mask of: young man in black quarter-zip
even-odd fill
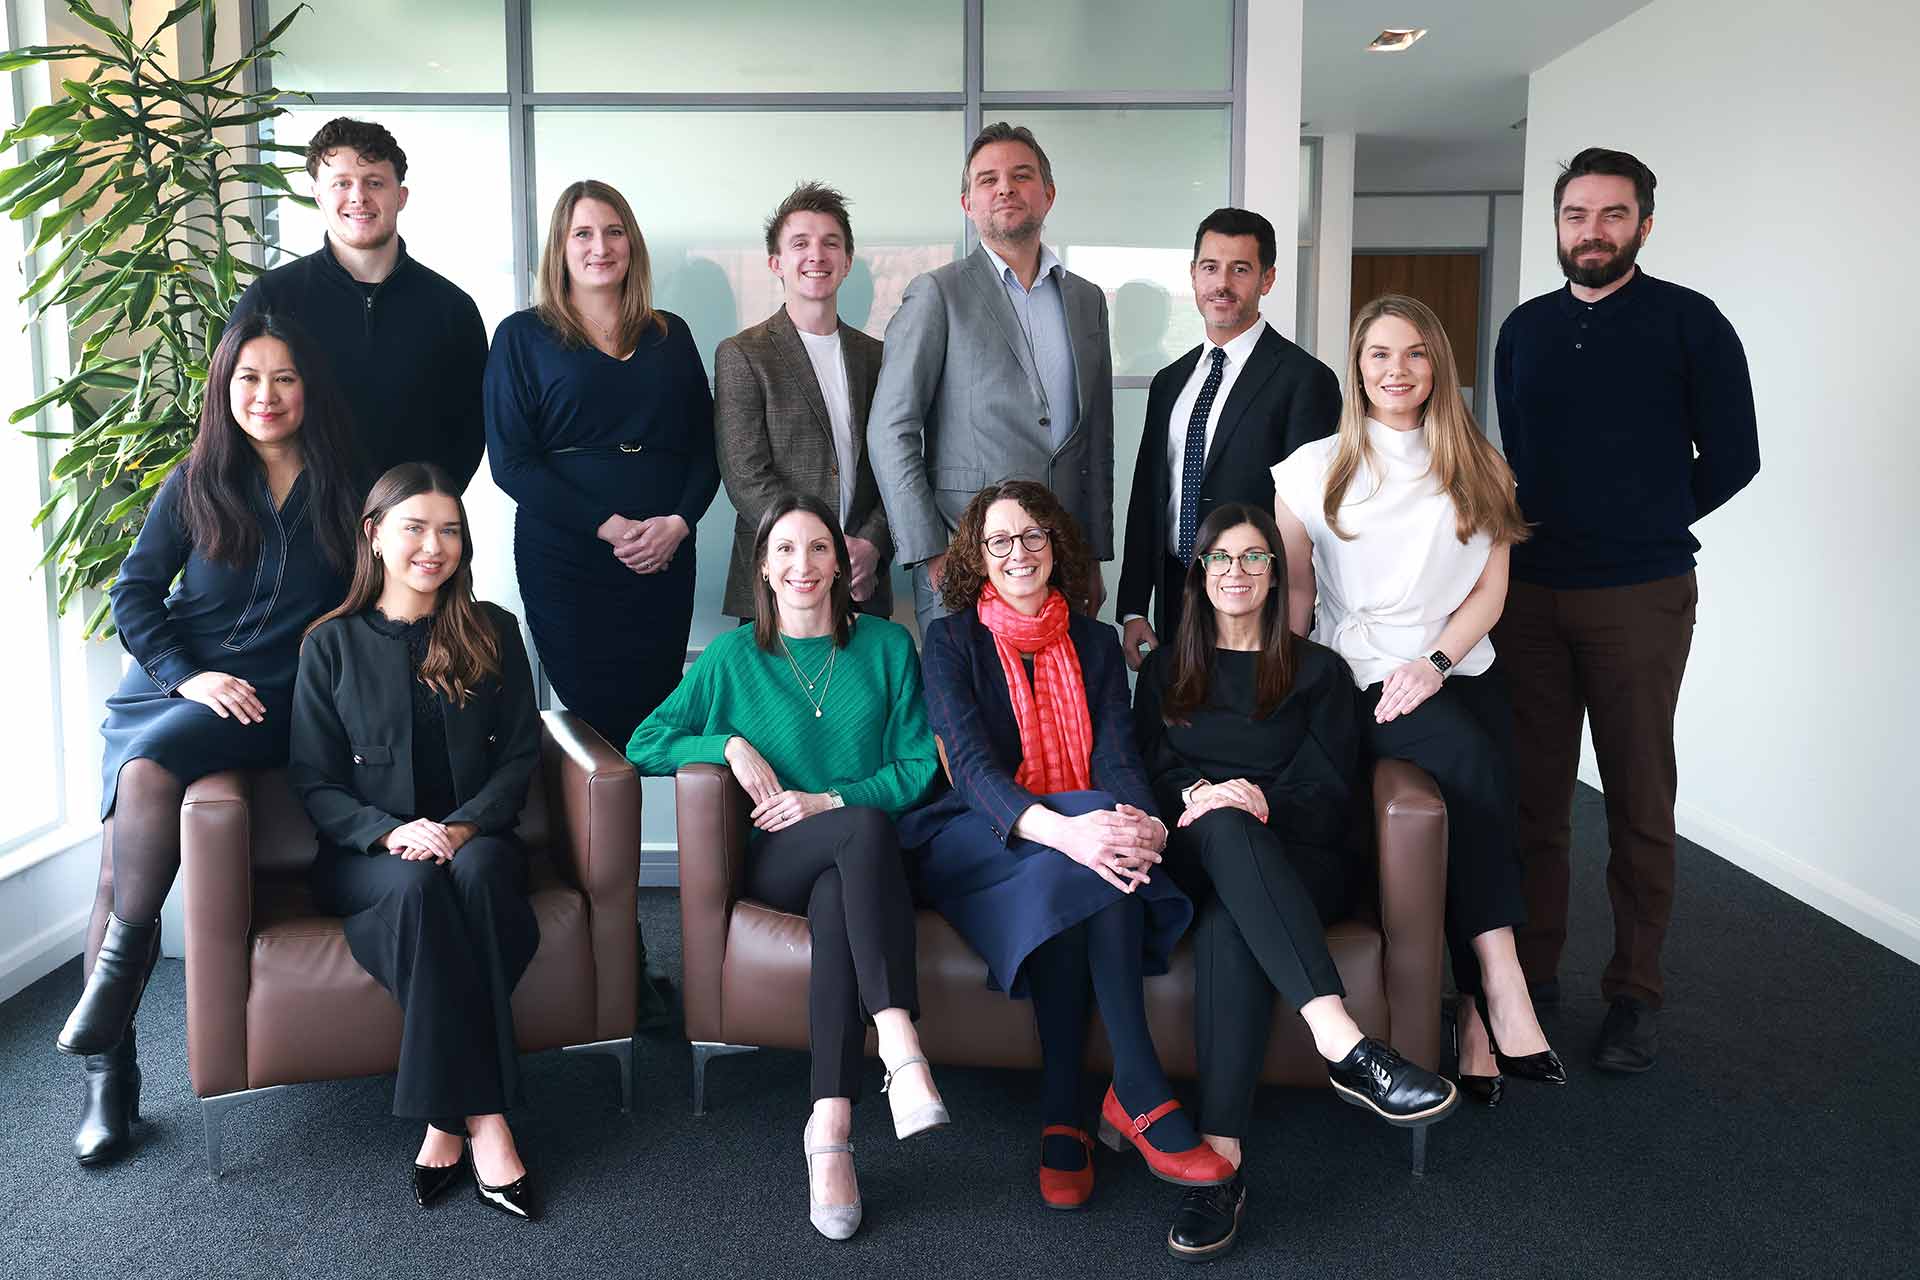
[[[438,464],[464,488],[479,466],[484,448],[481,387],[487,352],[486,332],[476,305],[467,293],[411,257],[397,232],[398,215],[407,204],[407,157],[389,131],[379,124],[342,117],[327,122],[310,140],[305,162],[327,233],[319,250],[257,277],[236,306],[235,317],[258,310],[292,317],[325,351],[353,409],[357,439],[371,480],[399,462],[422,461]]]
[[[1570,813],[1584,717],[1589,720],[1605,794],[1610,850],[1607,878],[1615,941],[1600,986],[1610,1005],[1593,1050],[1594,1065],[1613,1072],[1643,1072],[1656,1061],[1655,1013],[1664,996],[1660,957],[1673,906],[1675,878],[1675,710],[1692,637],[1696,599],[1693,525],[1740,491],[1760,469],[1755,406],[1746,357],[1732,325],[1706,296],[1639,271],[1634,258],[1652,230],[1655,178],[1645,164],[1625,152],[1589,147],[1570,161],[1553,191],[1559,260],[1567,286],[1522,304],[1501,327],[1494,366],[1500,430],[1532,537],[1513,548],[1507,602],[1492,635],[1515,704],[1516,786],[1528,921],[1515,935],[1519,957],[1539,1001],[1554,993],[1568,922]]]

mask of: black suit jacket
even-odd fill
[[[1202,523],[1218,503],[1238,501],[1272,510],[1275,497],[1271,469],[1302,445],[1335,432],[1341,408],[1341,388],[1334,371],[1267,326],[1223,405],[1207,456],[1198,507]],[[1153,378],[1128,510],[1122,570],[1117,596],[1117,617],[1135,614],[1151,617],[1161,641],[1171,643],[1180,583],[1165,581],[1170,537],[1166,511],[1172,492],[1168,461],[1169,419],[1175,402],[1199,362],[1204,343],[1158,372]]]

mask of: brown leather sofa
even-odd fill
[[[707,764],[680,769],[676,783],[686,1033],[693,1051],[693,1110],[705,1111],[705,1071],[712,1057],[764,1047],[807,1049],[807,981],[810,945],[806,919],[742,897],[749,804],[728,770]],[[1405,762],[1385,761],[1375,767],[1374,792],[1379,903],[1328,929],[1330,948],[1346,988],[1348,1007],[1364,1032],[1387,1040],[1413,1061],[1434,1069],[1439,1056],[1447,815],[1436,787],[1426,774]],[[986,987],[986,966],[942,917],[924,909],[917,916],[920,1034],[926,1054],[937,1064],[1022,1068],[1039,1066],[1039,1043],[1028,1007]],[[1187,1079],[1195,1074],[1192,947],[1183,941],[1168,974],[1147,980],[1147,1004],[1155,1042],[1169,1075]],[[1278,1001],[1262,1079],[1273,1084],[1327,1087],[1326,1073],[1304,1023]],[[1110,1070],[1110,1052],[1097,1020],[1088,1053],[1088,1070]],[[1413,1171],[1424,1168],[1425,1129],[1413,1129]]]
[[[388,1073],[397,1066],[402,1019],[397,1004],[352,957],[339,918],[318,914],[307,889],[307,871],[316,853],[316,835],[282,771],[214,773],[190,785],[182,808],[182,848],[186,895],[186,989],[190,1077],[203,1108],[210,1173],[220,1175],[224,1119],[234,1107],[288,1084]],[[640,838],[640,781],[620,754],[568,712],[543,712],[543,757],[517,830],[533,852],[531,898],[541,935],[539,949],[512,996],[517,1041],[523,1053],[553,1048],[612,1055],[619,1063],[622,1110],[632,1105],[636,960],[636,900]]]

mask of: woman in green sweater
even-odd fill
[[[858,1229],[862,1211],[848,1140],[859,1083],[867,1016],[875,1025],[897,1137],[904,1138],[948,1122],[912,1023],[918,1014],[913,905],[893,820],[920,800],[938,769],[937,749],[925,715],[918,659],[909,632],[888,620],[853,613],[849,553],[834,513],[814,497],[790,493],[772,503],[759,523],[755,545],[755,621],[712,642],[672,694],[635,730],[626,753],[642,775],[665,776],[690,763],[727,764],[754,804],[746,890],[757,900],[808,916],[812,947],[809,1006],[813,1109],[803,1136],[808,1165],[810,1219],[822,1234],[842,1240]]]

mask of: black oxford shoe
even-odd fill
[[[1370,1110],[1393,1125],[1416,1127],[1436,1122],[1452,1110],[1459,1097],[1454,1085],[1441,1076],[1405,1060],[1390,1045],[1366,1036],[1340,1062],[1327,1064],[1328,1077],[1337,1095],[1348,1104]]]
[[[1223,1255],[1232,1248],[1245,1211],[1246,1191],[1243,1175],[1238,1170],[1228,1182],[1217,1185],[1191,1188],[1185,1194],[1167,1237],[1168,1252],[1175,1258],[1188,1262],[1204,1262]]]
[[[1614,998],[1600,1029],[1592,1054],[1593,1065],[1600,1069],[1618,1073],[1641,1073],[1654,1066],[1657,1052],[1657,1034],[1654,1008],[1635,998],[1623,995]]]

